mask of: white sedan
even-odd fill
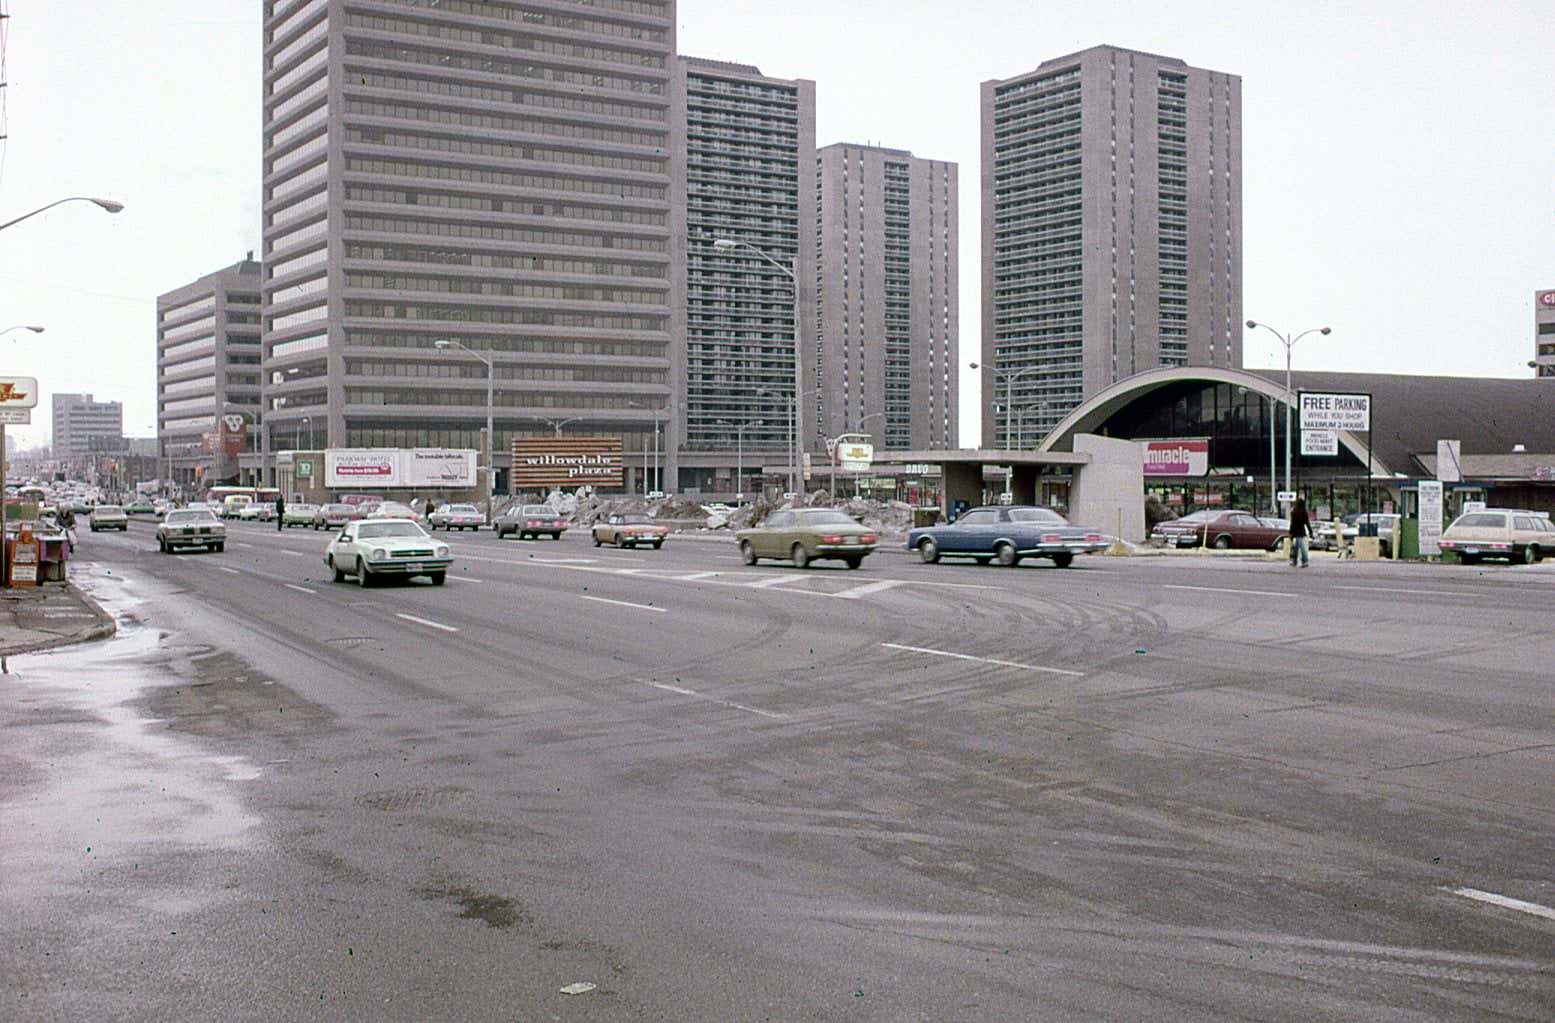
[[[348,575],[354,575],[359,586],[370,586],[378,578],[426,575],[433,585],[443,585],[451,558],[449,547],[429,536],[418,523],[407,519],[380,518],[349,522],[332,540],[324,557],[325,564],[332,571],[335,582],[343,582]]]

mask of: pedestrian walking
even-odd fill
[[[283,530],[284,526],[285,500],[283,494],[277,493],[275,504],[277,527],[278,532]]]
[[[1292,507],[1289,525],[1290,549],[1290,565],[1295,568],[1299,562],[1301,567],[1309,567],[1308,540],[1312,535],[1309,515],[1304,498],[1298,498]]]

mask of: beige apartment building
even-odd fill
[[[1239,76],[1191,67],[1183,60],[1104,45],[1049,60],[1023,75],[981,84],[982,386],[984,445],[1032,447],[1078,403],[1119,380],[1156,367],[1205,366],[1240,368],[1243,336],[1242,291],[1241,93]]]

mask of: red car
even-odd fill
[[[1283,524],[1274,525],[1262,520],[1252,512],[1239,510],[1201,510],[1174,520],[1159,523],[1152,531],[1151,538],[1173,547],[1193,547],[1204,546],[1220,549],[1236,548],[1266,550],[1275,550],[1288,531]]]

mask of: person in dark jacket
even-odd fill
[[[1290,547],[1290,565],[1295,568],[1299,562],[1301,567],[1308,567],[1308,540],[1312,535],[1309,515],[1304,499],[1298,498],[1292,507],[1289,525]]]
[[[283,495],[278,492],[275,503],[275,511],[278,531],[284,530],[284,520],[285,504]]]

